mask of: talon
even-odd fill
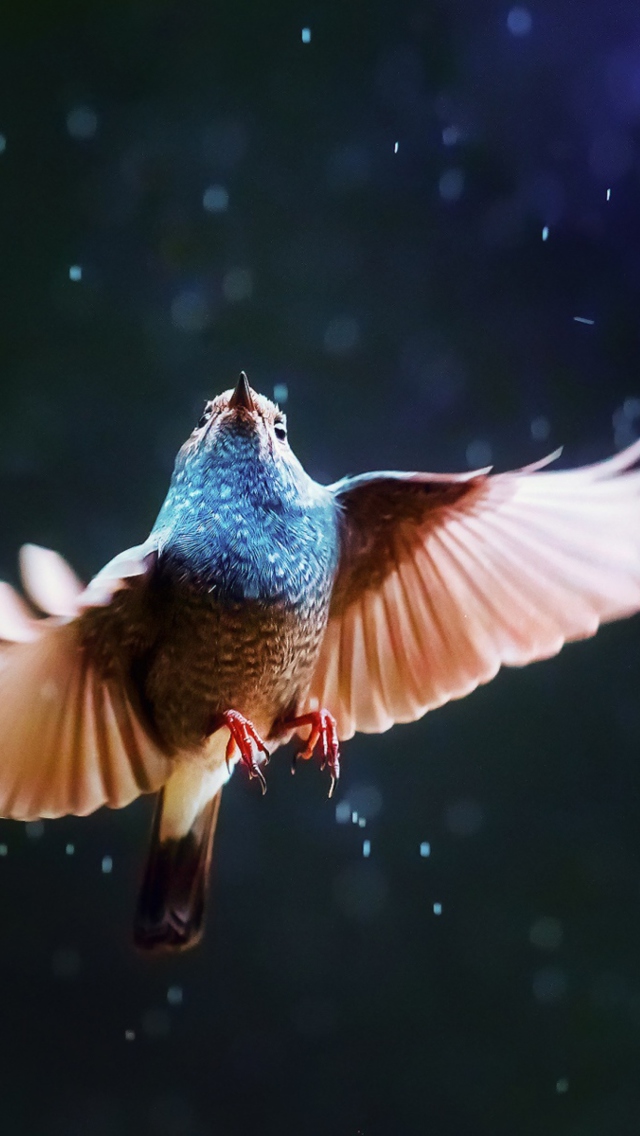
[[[305,746],[292,760],[292,773],[294,773],[297,759],[309,760],[313,755],[320,741],[322,749],[321,769],[329,768],[331,779],[328,797],[331,797],[340,774],[340,763],[339,744],[336,721],[327,710],[319,710],[290,720],[285,723],[285,728],[296,728],[306,725],[311,725],[311,731]]]
[[[260,784],[263,796],[267,787],[263,772],[256,760],[255,751],[262,752],[265,756],[260,764],[267,764],[269,759],[269,752],[264,742],[255,729],[252,723],[237,711],[230,710],[223,713],[220,717],[220,726],[225,725],[231,734],[226,748],[225,757],[227,768],[231,773],[230,760],[236,748],[239,750],[241,760],[248,770],[250,779],[257,778]]]

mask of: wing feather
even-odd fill
[[[123,807],[141,793],[158,789],[170,775],[172,764],[139,724],[123,687],[117,679],[105,679],[97,673],[83,646],[79,619],[65,623],[43,619],[40,636],[32,642],[0,643],[0,815],[24,820],[68,814],[85,815],[103,805]]]
[[[333,489],[342,520],[342,554],[328,624],[307,701],[310,708],[322,704],[336,716],[341,739],[359,730],[378,733],[397,721],[414,720],[429,710],[490,680],[503,664],[518,666],[556,654],[565,642],[592,636],[601,623],[640,611],[640,470],[633,468],[640,459],[640,441],[609,460],[571,471],[548,471],[545,461],[512,473],[492,475],[483,470],[469,475],[371,474],[338,483]]]

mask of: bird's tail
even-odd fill
[[[221,796],[221,787],[212,796],[207,793],[207,776],[198,775],[197,783],[193,784],[193,771],[178,769],[160,792],[154,817],[149,853],[134,922],[134,940],[137,947],[146,952],[168,952],[184,950],[196,945],[203,934],[207,885],[211,861],[212,847]]]

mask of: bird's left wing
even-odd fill
[[[488,470],[458,475],[378,473],[347,479],[332,486],[341,514],[341,557],[326,631],[305,709],[327,708],[337,718],[339,735],[343,740],[358,731],[383,732],[395,722],[410,721],[490,680],[502,664],[520,665],[556,654],[565,642],[592,636],[601,623],[640,611],[640,470],[633,468],[640,459],[640,441],[608,461],[570,471],[542,471],[543,462],[514,472],[490,475]]]

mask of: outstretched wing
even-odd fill
[[[600,624],[640,610],[640,470],[632,468],[640,458],[640,441],[608,461],[570,471],[541,471],[542,462],[518,471],[490,476],[487,470],[465,475],[371,474],[345,480],[332,487],[342,514],[342,552],[327,628],[305,709],[328,708],[336,718],[341,739],[359,732],[383,732],[395,722],[410,721],[490,680],[502,664],[521,665],[556,654],[565,642],[592,636]]]
[[[91,606],[108,603],[112,594],[122,586],[113,571],[96,578],[99,584],[86,590],[58,554],[30,545],[22,549],[21,562],[25,591],[46,616],[40,619],[8,584],[0,584],[0,815],[24,820],[68,814],[86,815],[104,804],[121,808],[142,793],[157,790],[171,773],[171,763],[143,729],[132,707],[122,681],[102,677],[94,665],[83,636],[83,611]],[[126,576],[143,572],[145,561],[133,551],[122,556]]]

